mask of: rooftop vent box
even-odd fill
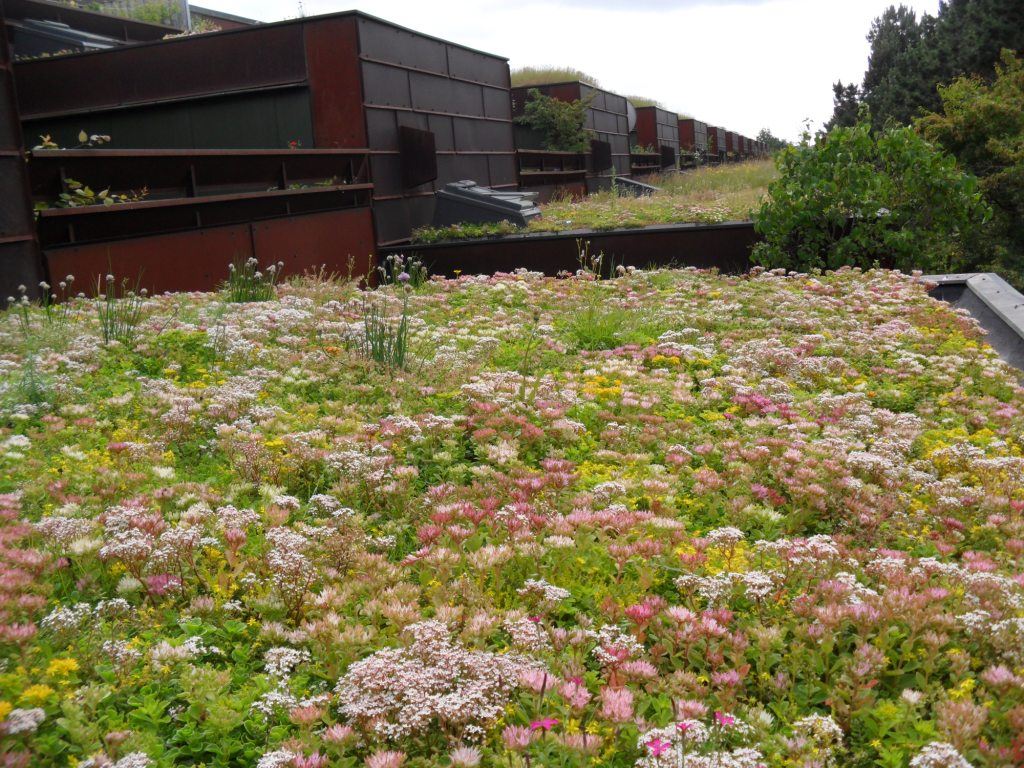
[[[530,220],[540,216],[540,209],[536,206],[537,193],[499,190],[482,186],[471,180],[464,180],[447,184],[437,191],[433,225],[439,227],[462,223],[485,223],[507,221],[522,227]]]

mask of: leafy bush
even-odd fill
[[[958,168],[954,158],[936,149],[911,128],[893,127],[881,132],[872,132],[866,116],[856,126],[836,128],[812,141],[806,132],[800,144],[781,151],[777,160],[781,178],[769,185],[769,194],[756,218],[758,229],[766,239],[754,249],[754,260],[765,266],[800,270],[833,269],[846,265],[868,267],[877,263],[905,270],[948,271],[963,261],[963,244],[989,215],[976,179]]]
[[[566,102],[545,95],[536,89],[529,89],[528,99],[524,107],[524,114],[516,118],[516,122],[534,130],[539,134],[545,149],[554,151],[583,152],[589,148],[589,134],[585,127],[585,121],[588,102],[581,100]]]
[[[978,261],[970,263],[969,267],[993,269],[1006,275],[1019,285],[1024,285],[1024,62],[1011,51],[1005,49],[993,83],[989,84],[977,77],[964,77],[939,90],[944,112],[931,114],[918,121],[916,126],[923,135],[957,157],[962,166],[979,178],[981,189],[994,211],[993,224],[988,230],[989,237],[979,250]]]

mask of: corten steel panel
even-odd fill
[[[83,150],[39,150],[33,152],[29,166],[30,184],[33,197],[40,202],[51,201],[63,192],[63,178],[86,179],[97,189],[108,188],[117,193],[145,187],[150,191],[145,200],[154,200],[261,191],[294,184],[317,185],[333,180],[334,184],[361,184],[367,181],[364,151],[297,149],[293,150],[229,151],[188,150],[125,150],[87,149]]]
[[[103,51],[22,62],[16,65],[15,73],[19,88],[19,104],[23,119],[54,113],[92,110],[303,82],[306,78],[302,24],[262,26],[231,32],[182,38],[162,43],[131,46]]]
[[[433,187],[430,183],[408,191],[403,185],[403,175],[400,155],[396,152],[388,154],[373,152],[370,159],[371,177],[374,181],[374,200],[384,197],[398,196],[418,192],[433,192]]]
[[[356,275],[369,275],[371,260],[376,248],[372,216],[369,208],[349,211],[338,211],[256,222],[251,225],[255,254],[260,264],[284,261],[284,275],[301,273],[324,265],[328,271],[345,274],[350,256],[354,259]]]
[[[448,75],[447,45],[440,41],[369,18],[358,18],[360,53],[368,58],[425,72],[433,72],[444,76]]]
[[[365,120],[363,112],[363,81],[358,55],[360,43],[356,17],[330,17],[310,20],[303,25],[314,134],[316,146],[322,148],[355,148],[368,146]]]
[[[449,73],[451,77],[494,86],[506,90],[510,87],[510,76],[507,60],[468,50],[451,44],[448,48],[448,59]]]
[[[411,198],[403,198],[391,200],[375,201],[373,211],[378,243],[407,242],[412,231],[419,227],[429,225],[433,219],[435,200],[433,195]]]
[[[77,285],[94,286],[98,278],[110,274],[133,281],[138,279],[141,286],[152,292],[202,290],[215,290],[227,278],[227,264],[234,260],[252,256],[252,242],[248,223],[231,226],[75,246],[45,249],[44,255],[49,273],[53,275],[75,275]]]
[[[7,150],[20,149],[22,144],[21,135],[21,128],[16,110],[16,99],[14,91],[14,81],[5,67],[4,72],[0,79],[0,120],[0,150]],[[4,63],[0,60],[0,67],[4,67]]]
[[[462,115],[478,116],[482,117],[484,108],[482,90],[481,86],[418,72],[409,72],[409,86],[412,97],[412,107],[417,110]],[[376,103],[368,91],[367,99],[369,103]]]
[[[366,113],[366,119],[367,131],[370,138],[369,147],[372,150],[399,151],[398,124],[396,117],[399,113],[389,110],[367,108]],[[422,127],[417,125],[409,125],[409,127]]]
[[[473,242],[447,243],[403,248],[406,254],[414,253],[436,274],[453,275],[457,270],[463,274],[487,274],[525,268],[553,275],[563,270],[573,271],[578,268],[579,240],[588,241],[592,251],[606,254],[605,264],[620,264],[641,267],[670,264],[703,268],[716,268],[729,274],[748,271],[750,249],[759,240],[752,223],[744,222],[718,225],[678,225],[606,232],[580,231],[550,235],[495,238]],[[394,250],[384,249],[378,253],[381,258]]]
[[[497,147],[506,146],[507,125],[503,123],[497,123],[457,117],[452,119],[452,123],[454,131],[454,147],[457,152],[473,152],[490,151]]]
[[[428,129],[434,132],[436,146],[439,151],[453,151],[455,147],[454,127],[450,117],[442,115],[427,115]],[[411,113],[398,113],[404,117],[410,117]]]
[[[515,182],[509,182],[508,179],[517,179],[515,156],[505,155],[489,155],[487,159],[490,183],[490,186],[499,188],[515,186]]]
[[[364,98],[366,104],[384,107],[391,107],[412,108],[412,98],[410,90],[410,74],[408,70],[388,66],[372,62],[363,62],[362,67]]]
[[[24,122],[26,134],[34,139],[43,134],[50,135],[60,146],[76,146],[79,132],[109,135],[111,140],[107,147],[126,149],[170,148],[245,149],[284,148],[294,139],[306,148],[314,145],[308,90],[301,86],[149,105],[61,117],[43,118]]]
[[[25,285],[34,297],[44,273],[36,236],[23,151],[23,144],[17,108],[17,96],[11,69],[11,56],[7,42],[3,0],[0,0],[0,304],[5,303],[8,296],[18,296],[18,285]]]
[[[506,120],[510,120],[512,117],[510,96],[508,90],[487,87],[482,89],[484,104],[484,115],[487,117]]]
[[[11,238],[32,236],[33,222],[30,208],[27,201],[24,174],[25,161],[17,154],[0,154],[0,241]]]
[[[296,216],[269,221],[213,227],[192,231],[67,247],[47,249],[45,256],[49,271],[56,275],[74,274],[78,282],[87,285],[106,273],[135,280],[152,292],[204,290],[215,290],[226,278],[228,263],[235,259],[256,256],[262,265],[280,261],[285,263],[284,274],[294,274],[324,264],[336,271],[345,272],[349,253],[356,257],[357,263],[373,250],[372,216],[368,208],[347,211],[335,211]]]
[[[438,155],[438,183],[442,184],[441,179],[459,180],[464,179],[481,179],[486,185],[490,184],[487,156],[483,155],[456,154]]]
[[[653,147],[657,149],[663,146],[671,147],[677,155],[680,147],[677,116],[669,111],[653,106],[638,108],[636,125],[637,141],[639,145]]]
[[[368,208],[370,191],[351,186],[340,189],[330,187],[237,194],[123,204],[109,207],[95,206],[43,211],[38,226],[40,240],[45,248],[70,244],[147,236],[158,233],[192,230],[201,227],[240,223],[316,210],[336,210],[360,205]]]
[[[430,183],[438,178],[438,166],[437,153],[434,134],[429,131],[405,126],[399,128],[400,159],[403,176],[402,186],[407,189]]]

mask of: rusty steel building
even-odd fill
[[[612,178],[616,176],[630,176],[631,168],[629,104],[626,98],[583,82],[569,82],[512,88],[511,94],[513,115],[518,116],[522,114],[531,90],[535,89],[544,95],[563,101],[583,101],[587,106],[584,126],[592,135],[590,151],[586,156],[586,186],[588,193],[611,188]],[[533,147],[524,146],[523,149],[544,149],[539,146]]]
[[[109,149],[217,150],[326,149],[366,150],[369,156],[368,183],[373,183],[374,244],[405,241],[415,228],[431,223],[435,190],[447,182],[468,178],[499,189],[517,185],[507,60],[421,34],[355,11],[199,35],[124,46],[108,50],[20,62],[15,67],[22,121],[27,136],[49,134],[64,146],[72,146],[79,131],[110,135]],[[360,240],[352,245],[364,250],[367,244]]]
[[[635,132],[637,144],[654,150],[658,156],[658,170],[662,170],[679,167],[680,142],[677,114],[657,106],[644,106],[636,108],[636,127]]]

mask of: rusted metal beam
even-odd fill
[[[11,56],[8,45],[3,0],[0,0],[0,304],[4,304],[9,296],[19,296],[18,285],[24,285],[32,296],[37,295],[39,283],[45,276],[37,239],[30,197],[21,126],[18,112]]]

